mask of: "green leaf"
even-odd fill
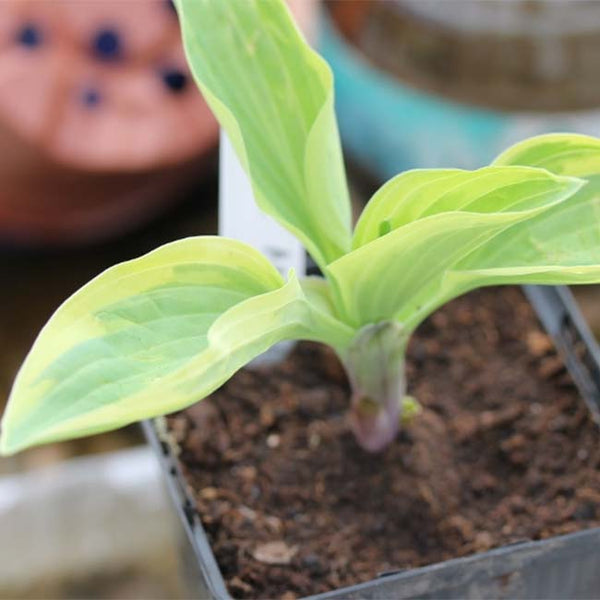
[[[420,320],[433,309],[459,294],[484,285],[533,283],[538,284],[580,284],[600,282],[600,140],[587,136],[567,134],[550,134],[529,139],[507,150],[494,163],[501,165],[526,165],[545,168],[557,174],[581,177],[588,183],[571,197],[524,223],[516,224],[470,254],[461,261],[447,274],[443,288],[437,296],[432,298],[421,315],[415,315],[415,321]]]
[[[331,315],[333,318],[337,318],[336,307],[332,296],[331,287],[328,281],[322,277],[318,276],[310,276],[301,280],[301,286],[307,298],[312,305],[319,308],[323,314]]]
[[[494,167],[471,172],[449,172],[431,171],[431,180],[427,183],[427,172],[422,171],[416,176],[410,173],[398,177],[382,189],[382,196],[376,194],[372,201],[377,204],[381,196],[392,211],[387,219],[374,208],[364,221],[361,234],[366,243],[328,266],[326,271],[332,281],[337,301],[344,309],[343,317],[354,326],[397,318],[405,324],[439,293],[446,275],[459,261],[512,225],[526,221],[560,203],[580,189],[583,182],[573,178],[555,176],[542,169],[511,167]],[[405,178],[419,177],[420,185],[411,193],[412,186],[402,185]],[[371,241],[372,232],[379,230],[382,222],[387,223],[387,231]],[[390,190],[399,189],[395,203],[390,198]]]
[[[542,171],[524,167],[512,167],[496,166],[482,168],[475,171],[452,169],[424,169],[408,171],[397,176],[382,186],[368,203],[357,224],[352,247],[357,248],[407,224],[432,215],[455,211],[486,213],[518,211],[521,205],[534,209],[537,203],[541,205],[547,202],[546,193],[555,189],[556,182]]]
[[[178,410],[201,399],[227,380],[235,371],[279,341],[292,338],[303,338],[342,344],[349,342],[353,331],[309,303],[293,273],[287,284],[262,254],[243,243],[223,238],[208,237],[185,239],[162,247],[140,258],[116,266],[99,275],[62,305],[41,332],[17,376],[3,420],[0,448],[3,453],[12,453],[27,446],[105,431],[142,419]]]
[[[343,255],[350,247],[350,206],[333,104],[333,82],[329,67],[304,41],[283,3],[278,0],[177,0],[185,49],[194,76],[209,105],[230,137],[244,167],[249,174],[258,205],[296,235],[321,267]]]
[[[600,176],[600,140],[594,137],[576,134],[564,134],[548,134],[534,137],[516,144],[504,152],[493,162],[497,165],[520,165],[544,168],[556,174],[587,178]]]
[[[417,199],[423,196],[423,189],[431,186],[436,182],[443,182],[457,175],[469,172],[456,169],[416,169],[402,173],[388,181],[378,190],[365,207],[357,221],[351,246],[355,249],[372,241],[399,226],[400,222],[396,215],[411,198]],[[398,221],[398,225],[394,226],[394,221]]]

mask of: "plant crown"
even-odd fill
[[[1,451],[7,455],[33,445],[100,432],[184,408],[211,393],[255,357],[283,339],[312,340],[332,345],[346,367],[352,388],[350,422],[359,442],[368,450],[380,450],[394,438],[401,419],[416,408],[404,395],[404,351],[411,332],[430,314],[447,301],[480,286],[503,284],[578,284],[600,282],[600,140],[582,135],[556,134],[533,138],[513,146],[487,167],[472,171],[453,169],[420,169],[401,173],[376,191],[353,230],[347,186],[334,110],[332,74],[327,64],[306,44],[281,0],[176,0],[186,53],[198,86],[230,138],[251,180],[257,205],[298,237],[321,269],[323,276],[299,279],[293,271],[284,279],[260,252],[236,240],[217,237],[195,237],[172,242],[141,257],[110,268],[91,281],[60,306],[39,335],[16,378],[2,424]]]

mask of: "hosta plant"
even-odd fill
[[[395,176],[373,196],[353,229],[333,102],[332,76],[326,63],[303,41],[281,0],[177,0],[186,53],[198,85],[229,136],[251,180],[257,204],[301,240],[322,271],[323,277],[299,278],[293,271],[282,276],[259,252],[238,241],[217,237],[190,238],[167,244],[142,257],[107,269],[66,301],[43,328],[16,378],[2,425],[1,450],[8,454],[32,445],[100,432],[186,407],[212,392],[252,359],[283,339],[315,340],[332,346],[346,367],[352,391],[349,406],[350,424],[361,446],[376,452],[392,441],[406,411],[414,412],[414,404],[405,397],[404,358],[409,336],[425,318],[448,300],[480,286],[521,283],[555,284],[600,282],[600,141],[588,136],[560,134],[533,138],[507,150],[490,166],[473,171],[454,169],[414,170]]]

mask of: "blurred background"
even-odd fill
[[[0,413],[18,368],[41,326],[65,298],[104,268],[180,237],[217,232],[218,128],[190,78],[180,44],[176,14],[170,1],[78,0],[3,0],[0,4],[0,340]],[[572,0],[332,0],[318,4],[312,0],[294,0],[291,7],[335,72],[337,110],[356,205],[362,204],[381,181],[407,168],[446,166],[473,168],[482,166],[510,144],[536,133],[567,130],[600,136],[600,2]],[[0,598],[185,598],[177,567],[178,531],[162,489],[157,465],[135,426],[119,432],[36,449],[0,461]],[[589,287],[578,296],[591,328],[600,331],[599,291]]]

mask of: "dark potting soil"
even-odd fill
[[[424,565],[522,540],[538,539],[600,525],[600,433],[519,288],[485,289],[454,301],[423,323],[409,345],[407,372],[409,392],[421,401],[424,411],[383,454],[370,455],[357,446],[344,421],[349,396],[345,376],[333,352],[316,344],[301,343],[283,364],[258,371],[242,371],[208,399],[169,419],[171,431],[180,445],[182,465],[194,492],[198,509],[231,594],[240,598],[294,598],[368,580],[382,572]]]

